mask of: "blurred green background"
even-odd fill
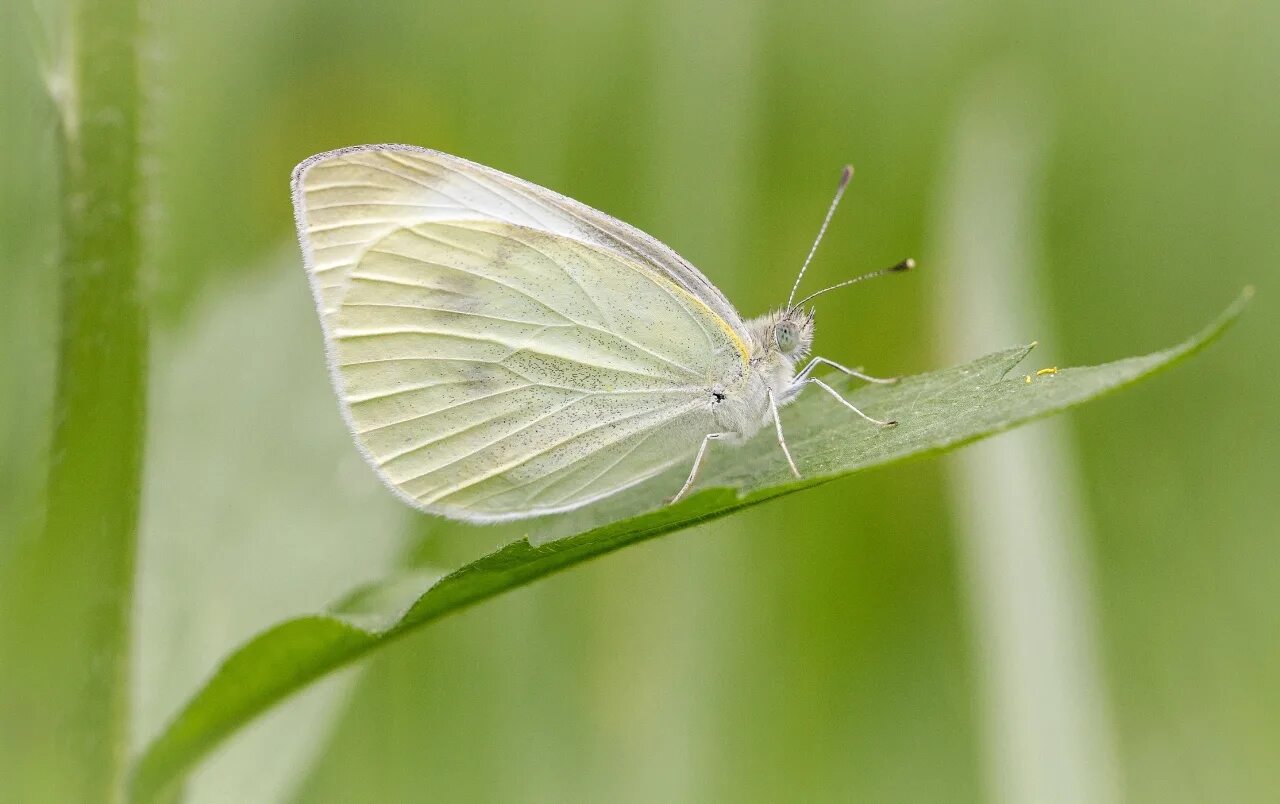
[[[1071,3],[860,0],[856,2],[398,2],[152,0],[145,7],[147,271],[154,316],[147,465],[135,630],[134,747],[143,746],[227,651],[270,622],[318,608],[403,563],[451,567],[519,532],[462,528],[405,512],[358,461],[325,382],[321,342],[292,233],[287,177],[294,163],[319,150],[366,142],[408,142],[455,153],[561,191],[645,229],[690,258],[749,316],[781,302],[815,232],[842,163],[854,162],[858,175],[806,282],[810,289],[913,254],[923,271],[824,298],[818,317],[818,352],[878,374],[915,373],[1037,338],[1036,365],[1096,363],[1165,346],[1192,332],[1249,282],[1260,296],[1239,327],[1203,357],[1119,396],[940,461],[916,462],[830,485],[614,555],[449,619],[280,709],[218,753],[188,789],[192,801],[723,801],[1268,802],[1280,799],[1280,435],[1280,320],[1271,312],[1280,287],[1280,5],[1266,0]],[[0,199],[0,567],[35,515],[46,464],[57,312],[55,115],[44,94],[46,68],[60,41],[57,3],[6,0],[0,45],[4,176]],[[0,647],[0,661],[21,662],[21,645]]]

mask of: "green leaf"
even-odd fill
[[[147,320],[140,289],[141,240],[139,26],[137,0],[75,0],[55,14],[61,53],[48,81],[59,122],[61,307],[54,419],[42,526],[16,543],[0,570],[0,714],[0,773],[7,801],[122,801],[126,793],[130,628],[145,419]]]
[[[892,386],[863,386],[847,396],[870,415],[897,418],[900,426],[886,431],[869,425],[823,394],[811,392],[785,410],[783,426],[804,478],[791,477],[770,429],[738,448],[714,450],[700,491],[674,506],[662,503],[679,486],[688,467],[679,467],[631,490],[577,512],[530,522],[529,535],[446,575],[412,574],[358,593],[327,614],[294,619],[267,630],[233,653],[139,759],[133,782],[134,801],[145,802],[174,783],[208,751],[259,714],[312,681],[413,630],[463,608],[607,552],[859,471],[904,459],[940,452],[1054,413],[1139,380],[1205,347],[1236,319],[1252,294],[1247,289],[1218,319],[1190,339],[1170,349],[1094,367],[1072,368],[1041,376],[1006,376],[1033,348],[1026,346],[994,353],[966,365],[905,379]],[[833,382],[839,390],[852,384]]]

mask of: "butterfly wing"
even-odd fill
[[[423,510],[474,521],[509,519],[571,509],[634,484],[689,456],[701,436],[713,429],[708,388],[743,375],[747,355],[735,328],[685,287],[627,252],[551,229],[488,217],[454,204],[448,210],[418,209],[423,175],[393,187],[380,178],[390,166],[371,171],[361,150],[356,172],[350,171],[349,152],[304,162],[295,178],[295,199],[301,236],[324,326],[333,378],[348,422],[364,455],[390,488]]]
[[[390,144],[359,146],[318,154],[300,164],[294,173],[295,210],[300,210],[299,198],[304,189],[308,199],[309,229],[315,251],[313,268],[325,297],[340,286],[363,242],[405,221],[485,220],[511,223],[575,239],[613,252],[660,274],[700,300],[726,322],[744,344],[750,338],[740,316],[726,298],[705,276],[670,248],[637,228],[563,195],[480,164],[440,152],[412,146]]]

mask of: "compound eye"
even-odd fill
[[[797,347],[799,338],[797,329],[794,324],[788,321],[784,321],[777,325],[775,329],[775,341],[779,349],[785,353],[793,351]]]

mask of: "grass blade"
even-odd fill
[[[139,292],[140,242],[138,28],[137,0],[79,0],[68,9],[64,59],[49,79],[60,121],[62,294],[54,425],[43,528],[16,548],[0,597],[0,710],[9,725],[0,748],[0,778],[11,801],[116,801],[123,800],[127,737],[129,632],[144,433],[146,318]]]

